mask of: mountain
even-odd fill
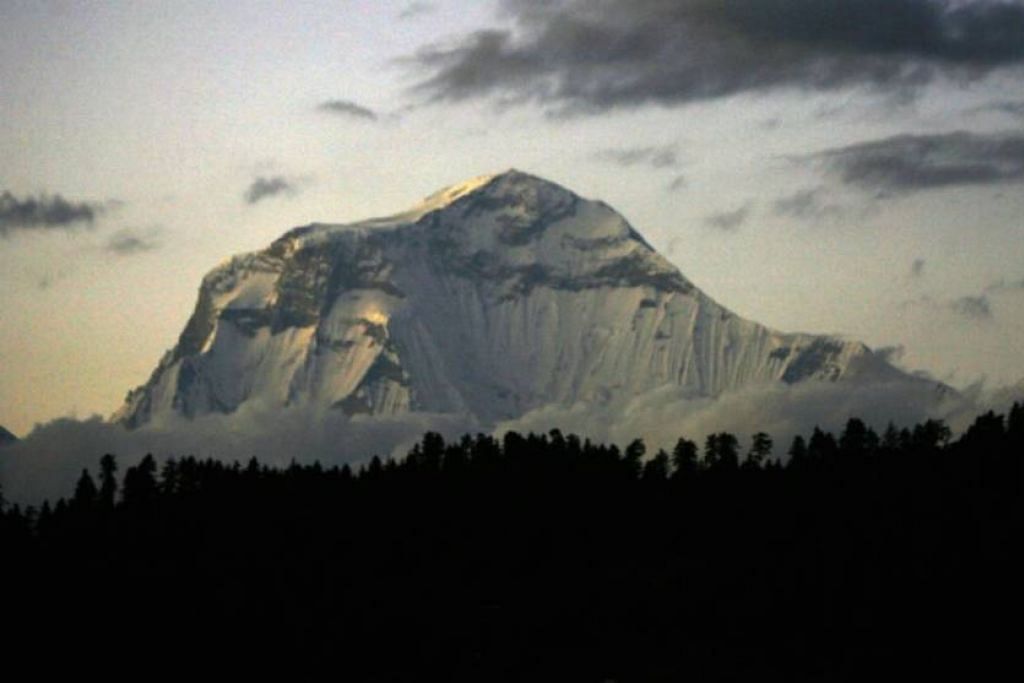
[[[2,426],[0,426],[0,447],[15,443],[19,440],[14,434],[10,432]]]
[[[624,399],[667,385],[676,385],[695,396],[715,396],[758,383],[909,378],[860,343],[827,336],[781,333],[737,316],[700,291],[607,204],[582,198],[551,182],[515,170],[480,178],[440,191],[404,214],[347,225],[314,224],[291,230],[262,251],[234,257],[215,268],[202,281],[196,308],[174,348],[163,357],[147,384],[131,392],[113,419],[133,428],[169,412],[189,416],[233,412],[247,402],[335,409],[349,414],[392,415],[413,411],[470,414],[485,422],[514,418],[538,407]]]

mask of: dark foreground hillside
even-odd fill
[[[561,435],[466,438],[452,445],[431,434],[401,463],[374,461],[360,472],[294,466],[283,471],[186,459],[169,462],[158,473],[151,457],[119,478],[114,457],[83,477],[73,499],[28,512],[6,506],[0,520],[5,658],[44,652],[85,670],[126,674],[129,657],[147,660],[152,672],[165,665],[232,661],[246,667],[272,661],[324,666],[338,680],[557,680],[561,681],[728,680],[859,680],[963,671],[977,680],[1018,655],[1024,564],[1021,560],[1024,408],[1016,405],[1007,418],[987,413],[954,444],[941,422],[877,435],[853,419],[839,437],[820,432],[775,451],[766,435],[756,435],[748,453],[728,434],[711,435],[701,449],[683,439],[672,454],[646,454],[640,441],[620,452]]]

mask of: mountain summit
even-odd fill
[[[195,310],[174,348],[166,354],[146,384],[130,393],[114,419],[135,427],[163,414],[231,413],[247,402],[332,409],[351,414],[390,415],[412,411],[470,414],[485,422],[514,418],[544,406],[626,399],[669,384],[708,398],[758,383],[907,377],[862,344],[825,336],[781,333],[735,315],[705,295],[642,238],[621,215],[602,202],[584,199],[556,184],[515,170],[479,178],[438,192],[403,214],[346,225],[314,224],[291,230],[264,250],[231,258],[204,277]]]

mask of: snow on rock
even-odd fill
[[[544,406],[622,400],[668,385],[708,397],[766,382],[911,378],[896,370],[862,344],[831,337],[780,333],[739,317],[707,297],[643,240],[624,218],[602,202],[586,200],[553,183],[514,170],[472,180],[434,194],[409,212],[349,225],[316,224],[291,230],[263,251],[228,259],[204,278],[195,310],[176,346],[163,358],[147,384],[132,392],[113,419],[135,427],[167,411],[189,416],[233,412],[246,401],[335,409],[350,414],[390,415],[413,411],[469,414],[484,422],[512,419]]]

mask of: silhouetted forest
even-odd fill
[[[270,658],[322,666],[342,680],[558,680],[562,681],[725,680],[866,680],[899,674],[921,677],[964,665],[975,677],[1018,655],[1022,584],[1024,406],[1016,404],[1008,415],[984,414],[956,441],[941,421],[878,433],[852,418],[838,436],[819,430],[781,446],[761,432],[743,441],[729,433],[710,434],[702,444],[681,438],[672,452],[649,453],[639,439],[620,450],[553,431],[546,435],[467,436],[453,443],[431,432],[401,461],[374,459],[358,469],[296,465],[282,469],[185,457],[158,464],[151,455],[121,473],[114,455],[102,456],[95,471],[83,471],[73,497],[34,509],[0,506],[0,555],[5,576],[0,611],[8,654],[38,646],[106,672],[123,653],[145,654],[153,663],[236,659],[253,664]]]

